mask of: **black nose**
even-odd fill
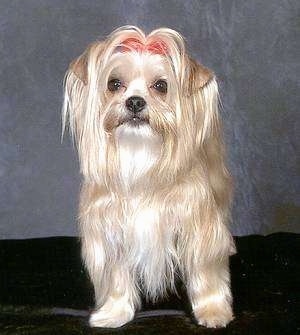
[[[146,104],[146,101],[141,97],[137,96],[133,96],[129,98],[128,98],[125,103],[128,110],[134,113],[138,113],[142,111],[144,108]]]

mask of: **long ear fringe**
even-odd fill
[[[199,134],[201,143],[203,143],[205,139],[209,137],[213,134],[215,135],[215,132],[219,130],[219,115],[218,110],[219,98],[218,85],[215,77],[214,77],[206,83],[199,91],[199,97],[202,105],[203,117],[203,125],[202,132]]]
[[[86,92],[84,83],[77,77],[73,71],[69,70],[66,74],[64,80],[64,97],[62,111],[62,131],[61,138],[63,139],[64,134],[67,127],[68,127],[73,141],[73,143],[78,141],[78,132],[77,125],[80,115],[83,111],[83,101],[85,101]]]

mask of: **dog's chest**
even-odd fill
[[[134,269],[139,273],[140,277],[146,286],[150,286],[154,284],[155,287],[159,287],[165,280],[166,274],[173,272],[173,267],[176,262],[175,231],[170,220],[161,212],[159,208],[150,207],[146,207],[136,199],[128,203],[128,210],[125,216],[124,242],[127,250],[128,259],[130,268]],[[151,291],[155,291],[154,287]]]

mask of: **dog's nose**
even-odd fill
[[[134,113],[138,113],[142,111],[144,108],[146,104],[146,102],[142,97],[138,96],[132,96],[127,99],[125,103],[128,110]]]

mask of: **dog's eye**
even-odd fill
[[[108,85],[107,86],[109,91],[113,92],[119,90],[121,88],[122,84],[122,82],[118,79],[112,79],[108,81]]]
[[[165,94],[167,93],[167,90],[168,86],[166,81],[162,79],[157,80],[153,85],[153,88],[159,92]]]

